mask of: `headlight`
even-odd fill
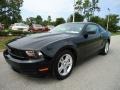
[[[27,52],[26,50],[26,54],[31,58],[39,58],[43,56],[43,54],[39,51],[28,50]]]
[[[42,56],[42,53],[41,52],[37,52],[39,56]]]

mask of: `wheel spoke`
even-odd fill
[[[61,60],[60,59],[59,63],[63,64],[63,61]]]
[[[66,66],[64,69],[64,74],[69,73],[67,72],[68,68]]]
[[[71,58],[67,55],[66,54],[65,61],[67,61]]]
[[[59,73],[61,73],[64,68],[62,64],[61,65],[58,69]]]
[[[73,64],[71,62],[67,62],[67,66],[71,66]]]

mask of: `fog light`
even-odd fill
[[[43,69],[40,68],[39,71],[41,72],[50,70],[47,68],[41,68]]]

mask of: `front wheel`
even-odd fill
[[[72,54],[73,53],[68,50],[64,50],[64,51],[58,53],[57,57],[55,59],[54,69],[54,73],[55,77],[59,80],[62,80],[68,77],[70,74],[72,70],[74,65],[73,66],[74,62],[74,55]]]
[[[110,43],[107,41],[104,46],[104,47],[101,52],[101,54],[106,55],[107,55],[109,51],[109,47]]]

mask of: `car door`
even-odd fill
[[[101,36],[98,30],[99,30],[99,27],[95,24],[88,24],[85,29],[83,34],[84,44],[85,55],[86,57],[98,51],[100,46],[101,38]]]

